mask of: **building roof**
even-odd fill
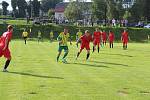
[[[69,4],[65,2],[61,2],[57,4],[56,4],[55,8],[55,12],[64,12],[66,7],[66,6]]]
[[[64,12],[66,7],[68,6],[69,2],[61,2],[57,4],[56,4],[55,8],[55,12],[60,12],[58,13],[63,12]],[[92,2],[83,2],[87,4],[87,5],[92,4]]]

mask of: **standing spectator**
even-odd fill
[[[116,21],[113,17],[112,22],[112,26],[115,27],[116,25]]]

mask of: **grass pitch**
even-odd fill
[[[24,42],[20,40],[13,40],[11,44],[12,55],[13,59],[9,67],[9,73],[0,72],[0,100],[150,100],[150,44],[134,43],[129,44],[128,50],[122,50],[122,44],[118,43],[114,43],[114,49],[110,49],[107,47],[102,48],[99,55],[97,52],[91,54],[90,59],[87,63],[85,60],[86,56],[86,50],[82,53],[77,61],[75,61],[75,57],[78,49],[76,48],[75,43],[71,46],[69,46],[70,51],[67,59],[69,64],[57,63],[56,58],[58,45],[56,42],[52,43],[47,42],[43,42],[39,44],[35,41],[28,41],[27,45],[24,45]],[[4,63],[5,59],[1,57],[0,62],[1,67]]]

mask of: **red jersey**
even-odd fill
[[[5,46],[6,37],[8,40],[8,44],[7,49],[9,45],[9,43],[11,40],[12,36],[12,32],[6,31],[8,32],[3,33],[3,34],[0,38],[0,49],[3,49]]]
[[[110,33],[109,34],[109,41],[112,42],[114,41],[114,33],[112,32]]]
[[[106,32],[103,32],[102,35],[102,39],[105,40],[107,39],[107,35]]]
[[[101,37],[101,32],[97,31],[99,32],[95,31],[93,35],[94,40],[100,41]]]
[[[123,42],[128,41],[128,33],[127,32],[123,32],[122,35],[122,41],[125,41]]]
[[[81,36],[80,40],[81,38],[81,45],[89,45],[92,40],[92,36],[90,35],[88,36],[85,35]]]

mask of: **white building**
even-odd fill
[[[61,2],[57,4],[55,8],[55,19],[59,20],[63,20],[64,16],[65,17],[64,13],[65,9],[68,4],[69,3]]]
[[[126,8],[131,8],[134,4],[136,0],[123,0],[123,7]]]

